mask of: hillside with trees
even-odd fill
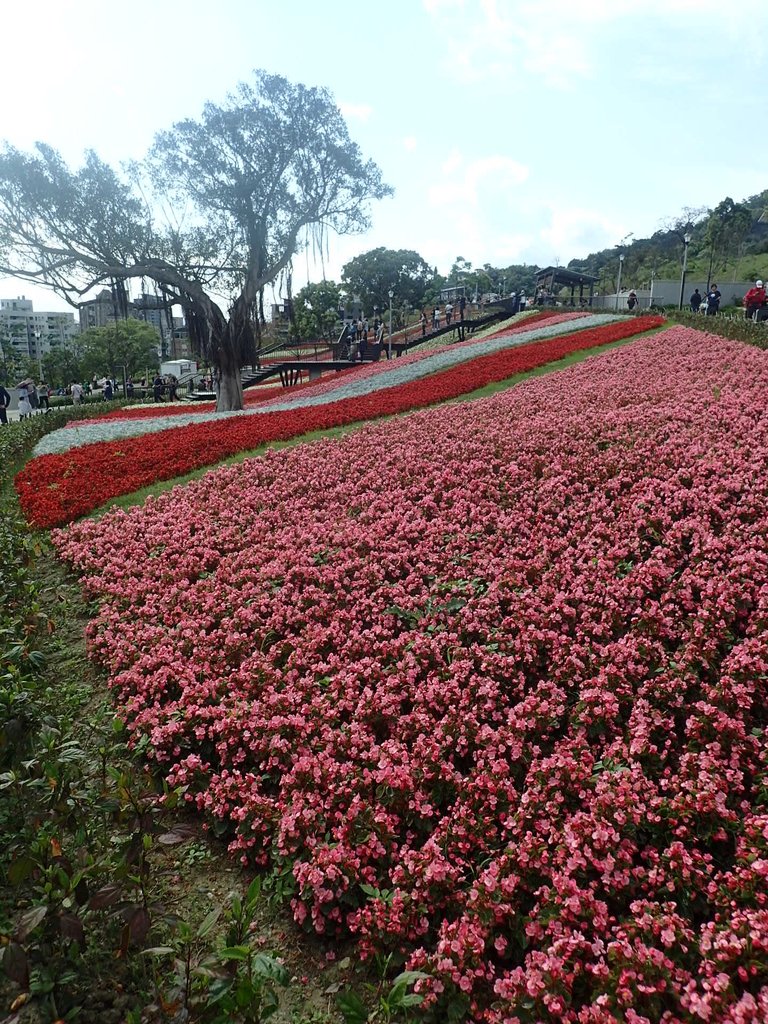
[[[647,287],[651,280],[675,278],[680,275],[685,235],[689,236],[687,267],[688,276],[706,280],[737,281],[766,276],[768,261],[768,189],[741,202],[726,197],[712,209],[702,208],[684,208],[677,217],[667,219],[651,237],[634,239],[569,262],[567,268],[583,270],[598,277],[598,291],[609,292],[615,289],[619,254],[624,253],[622,280],[626,287]]]

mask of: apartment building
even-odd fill
[[[54,311],[34,311],[33,301],[21,296],[14,299],[0,299],[0,339],[19,356],[33,359],[39,363],[43,356],[56,349],[71,344],[79,332],[74,313]]]

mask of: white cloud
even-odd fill
[[[457,148],[453,148],[446,159],[441,166],[442,173],[447,176],[459,169],[463,161],[463,155]]]
[[[606,52],[613,52],[620,37],[626,39],[628,72],[647,43],[647,32],[665,33],[686,32],[713,19],[719,33],[729,35],[754,18],[763,23],[760,0],[742,0],[738,22],[723,17],[722,5],[716,0],[584,0],[576,4],[571,0],[467,0],[466,4],[442,0],[423,0],[425,9],[433,18],[435,31],[443,35],[448,73],[466,82],[492,80],[507,82],[524,78],[526,71],[554,89],[567,90],[574,82],[595,76],[598,65],[604,62]],[[747,47],[744,60],[751,60],[755,54]],[[761,47],[758,35],[754,46]]]
[[[558,258],[562,259],[572,252],[587,254],[612,245],[627,232],[624,225],[611,220],[595,210],[577,207],[565,207],[549,206],[549,224],[540,230],[540,238],[546,243],[546,247],[552,254],[551,262]]]
[[[526,166],[511,158],[501,155],[494,155],[477,159],[465,165],[463,157],[458,151],[453,151],[442,167],[444,179],[433,184],[428,191],[428,199],[431,206],[464,205],[478,207],[482,200],[495,197],[506,188],[520,185],[527,179],[529,171]]]
[[[402,142],[403,146],[407,151],[412,152],[416,149],[418,145],[418,141],[415,136],[410,135],[403,138]]]
[[[368,121],[373,111],[372,107],[366,104],[357,104],[341,101],[338,105],[340,111],[345,118],[364,122]]]
[[[446,10],[461,9],[464,7],[464,0],[423,0],[423,5],[425,10],[432,15],[444,13]]]

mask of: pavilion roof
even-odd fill
[[[580,284],[596,284],[600,278],[579,270],[571,270],[561,267],[548,267],[537,272],[536,277],[536,281],[537,285],[549,282],[553,285],[569,286]]]

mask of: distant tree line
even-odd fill
[[[160,338],[156,329],[149,323],[133,319],[125,319],[105,327],[91,328],[76,337],[72,344],[55,348],[42,356],[41,364],[36,360],[20,354],[14,345],[11,334],[0,334],[0,383],[12,387],[27,376],[39,380],[41,376],[53,388],[66,387],[74,381],[80,382],[108,376],[120,380],[124,377],[139,378],[158,369]]]
[[[676,279],[680,274],[685,248],[685,236],[689,238],[687,258],[687,276],[705,280],[708,284],[714,280],[747,280],[765,276],[768,259],[768,189],[739,203],[727,196],[712,209],[685,207],[677,217],[668,218],[654,234],[647,238],[640,238],[590,254],[585,258],[571,260],[567,268],[581,270],[599,278],[598,290],[609,292],[615,290],[619,255],[623,254],[622,282],[625,287],[647,287],[652,279]]]

